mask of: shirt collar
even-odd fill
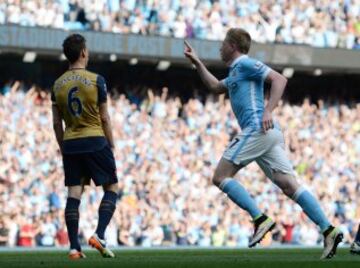
[[[230,68],[232,68],[236,66],[241,60],[248,57],[249,56],[244,54],[238,57],[234,60],[233,61],[230,66]]]

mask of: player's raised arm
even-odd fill
[[[187,41],[185,39],[184,44],[184,54],[195,66],[201,78],[201,79],[208,89],[213,92],[219,94],[225,93],[226,89],[225,85],[209,72],[208,70],[201,60],[200,60],[195,51]]]
[[[266,79],[267,82],[271,83],[270,96],[270,98],[265,108],[263,116],[263,129],[266,131],[273,127],[272,112],[277,106],[282,96],[285,89],[287,83],[287,79],[284,76],[273,70],[271,70],[267,76]]]

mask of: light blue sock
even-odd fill
[[[292,199],[300,205],[307,216],[316,224],[320,227],[321,232],[323,232],[331,225],[324,213],[317,199],[308,191],[304,188],[300,187],[293,196]]]
[[[229,198],[241,208],[245,210],[250,214],[253,219],[254,220],[263,214],[257,206],[254,200],[245,189],[242,185],[235,180],[231,178],[227,178],[222,181],[222,182],[219,187],[223,192],[227,194]]]

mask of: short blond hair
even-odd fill
[[[251,44],[251,37],[249,33],[243,29],[239,28],[230,28],[227,33],[226,36],[225,40],[235,45],[238,51],[244,54],[246,54],[249,52]]]

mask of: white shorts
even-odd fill
[[[232,140],[225,151],[222,157],[238,165],[245,166],[255,160],[257,163],[267,176],[268,178],[273,179],[273,173],[276,172],[287,174],[295,175],[293,167],[287,156],[285,149],[284,137],[280,129],[275,128],[264,133],[260,131],[256,132],[241,133]]]

